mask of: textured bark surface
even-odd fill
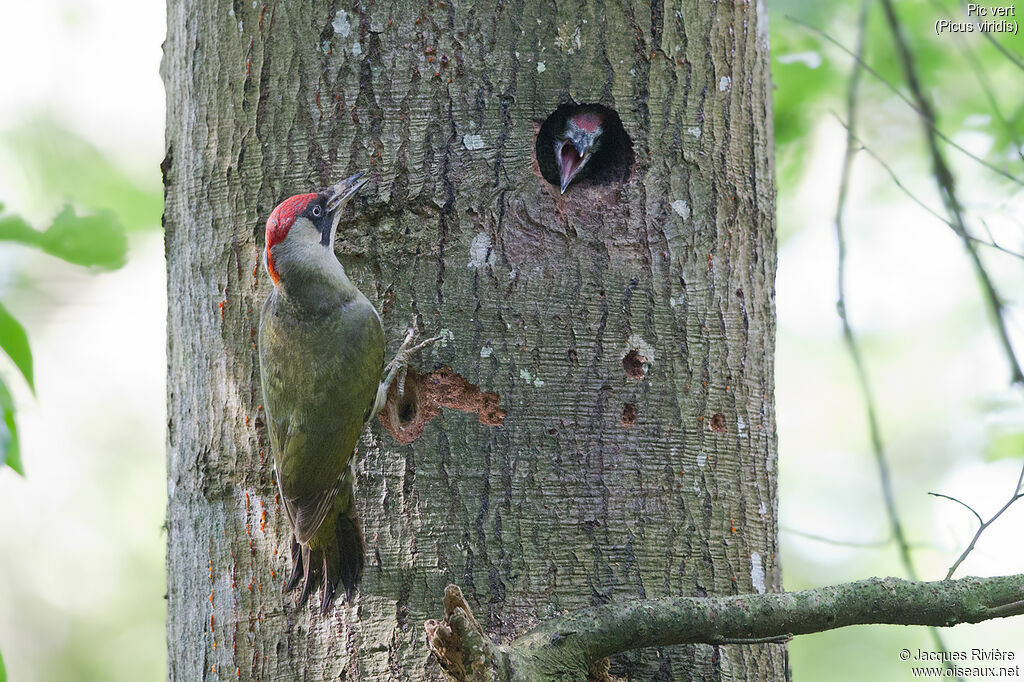
[[[163,72],[168,91],[165,222],[168,276],[169,679],[438,679],[441,670],[428,656],[422,630],[449,582],[460,585],[482,626],[495,638],[509,637],[562,610],[639,597],[725,595],[778,589],[773,387],[775,226],[766,10],[751,3],[452,2],[260,3],[170,0]],[[366,572],[356,600],[321,618],[280,591],[287,568],[287,523],[279,506],[262,422],[255,334],[260,304],[270,285],[259,261],[266,215],[289,194],[315,190],[358,169],[372,175],[338,234],[338,254],[351,277],[382,310],[392,352],[413,316],[446,341],[420,355],[422,375],[445,366],[481,391],[497,393],[504,423],[490,426],[476,413],[445,409],[405,445],[376,423],[360,446],[358,503],[368,547]],[[538,177],[532,159],[535,125],[568,98],[613,107],[634,141],[635,172],[625,184],[558,191]],[[786,675],[784,645],[730,646],[691,645],[629,653],[613,660],[612,673],[636,679],[780,679]]]

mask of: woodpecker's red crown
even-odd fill
[[[281,202],[272,212],[266,224],[265,240],[266,244],[266,262],[268,271],[275,285],[279,282],[279,275],[275,269],[271,251],[272,247],[281,242],[286,238],[297,216],[303,212],[308,204],[317,197],[318,193],[308,193],[293,196]]]
[[[602,122],[602,118],[599,114],[592,112],[586,111],[575,115],[569,119],[570,123],[574,123],[578,127],[586,131],[592,133],[601,128]]]

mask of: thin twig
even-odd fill
[[[950,580],[957,569],[972,551],[983,532],[990,526],[1012,505],[1018,500],[1024,498],[1024,493],[1021,488],[1024,484],[1024,468],[1023,466],[1013,493],[1007,502],[987,521],[983,521],[981,516],[970,506],[954,497],[938,493],[928,493],[935,496],[951,500],[960,504],[972,512],[978,520],[979,526],[970,543],[948,570],[944,580]]]
[[[954,231],[956,227],[950,220],[929,206],[906,186],[884,159],[854,134],[847,123],[836,113],[832,112],[837,120],[860,146],[858,150],[866,153],[883,168],[897,187],[910,199],[927,212]],[[984,226],[989,237],[989,241],[968,234],[969,239],[978,244],[992,248],[1019,259],[1024,260],[1024,253],[1017,252],[997,243],[984,221],[979,219]]]
[[[795,529],[784,526],[780,526],[780,530],[787,533],[810,540],[840,547],[844,547],[866,549],[875,548],[879,549],[887,547],[892,543],[892,536],[880,541],[850,541],[840,540],[821,535]]]
[[[893,543],[893,538],[890,536],[884,540],[852,541],[837,539],[822,535],[799,530],[780,524],[780,531],[813,541],[835,546],[862,549],[885,549]],[[942,551],[938,545],[929,543],[909,543],[909,547],[913,550],[920,549],[931,549],[937,551]]]
[[[847,136],[834,222],[838,251],[837,286],[838,290],[837,311],[841,321],[844,341],[853,363],[864,405],[874,455],[882,490],[882,494],[891,533],[908,577],[917,580],[917,574],[910,555],[910,551],[896,507],[889,467],[883,444],[873,393],[862,358],[858,342],[848,317],[846,305],[846,246],[844,224],[844,212],[853,160],[859,146],[854,135],[857,113],[857,94],[863,69],[862,55],[866,28],[868,0],[863,0],[861,8],[854,67],[850,77],[847,93]]]
[[[959,499],[949,495],[934,492],[930,492],[927,494],[937,497],[949,500],[961,505],[973,514],[978,520],[979,524],[984,525],[984,521],[978,512],[971,506]]]
[[[921,87],[914,58],[904,37],[902,29],[891,0],[881,0],[890,29],[901,61],[908,86],[916,104],[915,109],[921,113],[925,135],[932,160],[934,178],[955,232],[960,236],[965,249],[981,283],[984,296],[989,306],[998,335],[1011,369],[1011,383],[1024,383],[1024,371],[1015,353],[1003,313],[1003,304],[970,236],[963,216],[962,205],[957,196],[953,174],[944,157],[938,143],[939,136],[933,106]]]
[[[843,337],[852,361],[863,398],[872,446],[891,534],[908,577],[916,581],[917,575],[910,549],[896,506],[889,467],[884,448],[872,390],[853,329],[847,314],[845,280],[846,252],[843,217],[852,166],[858,143],[854,134],[857,114],[857,96],[862,70],[867,68],[862,58],[869,5],[869,0],[862,0],[854,65],[847,91],[847,138],[836,209],[835,226],[838,251],[837,284],[838,291],[837,310],[842,323]],[[936,648],[943,652],[949,651],[936,627],[929,627],[930,634]]]
[[[1024,254],[1014,251],[1003,246],[997,242],[992,232],[987,223],[984,219],[979,217],[978,220],[984,228],[989,238],[989,241],[974,239],[979,243],[1019,258],[1024,259]]]
[[[993,172],[1019,185],[1024,185],[1024,180],[1017,177],[985,160],[956,143],[937,128],[933,119],[928,119],[923,111],[894,85],[884,78],[881,74],[866,63],[862,58],[824,31],[797,18],[790,15],[785,15],[787,19],[818,34],[859,62],[862,68],[887,87],[910,107],[934,133],[939,138],[949,145]]]

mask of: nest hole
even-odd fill
[[[562,104],[546,118],[539,128],[535,142],[535,155],[542,178],[563,193],[588,187],[624,184],[631,175],[635,158],[632,141],[616,111],[602,104],[566,102]],[[567,186],[562,191],[562,168],[578,167]],[[573,145],[572,139],[581,140],[593,139],[593,145],[581,154]],[[600,135],[591,137],[597,128]]]

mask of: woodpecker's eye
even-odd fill
[[[312,210],[312,215],[314,218],[318,218],[321,216],[322,210],[320,206],[319,205],[315,205]]]

